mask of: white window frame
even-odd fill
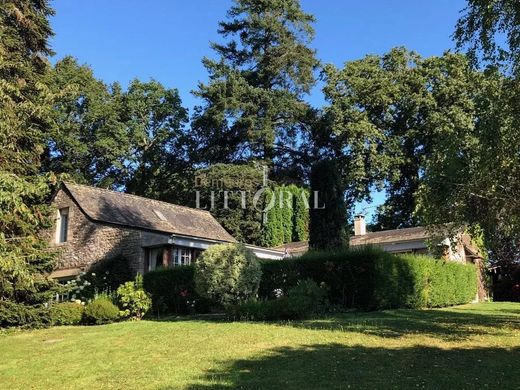
[[[172,263],[173,266],[190,265],[192,260],[192,250],[191,248],[179,247],[175,247],[172,251],[173,260]]]
[[[68,242],[69,238],[69,229],[70,217],[69,208],[65,207],[58,210],[58,215],[56,227],[56,244],[62,244]]]

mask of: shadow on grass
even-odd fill
[[[294,327],[315,330],[327,330],[334,331],[355,332],[382,337],[397,338],[415,334],[419,334],[439,339],[445,341],[454,341],[467,339],[476,335],[497,335],[510,333],[510,329],[520,329],[520,310],[509,308],[503,308],[495,311],[491,310],[477,311],[453,308],[448,310],[396,310],[365,312],[354,312],[333,314],[315,319],[299,321],[267,322],[273,325]],[[183,316],[173,316],[149,320],[171,322],[202,321],[218,323],[232,323],[224,314],[205,314],[207,315]]]
[[[310,345],[299,348],[279,348],[268,351],[259,358],[220,363],[219,368],[205,373],[197,382],[191,385],[189,389],[331,389],[362,388],[446,388],[452,389],[467,388],[519,388],[520,352],[518,348],[512,350],[497,348],[465,349],[445,349],[419,346],[400,349],[372,348],[360,346],[348,347],[338,344],[325,344],[323,345]]]
[[[397,338],[417,333],[445,340],[456,340],[465,339],[475,335],[485,335],[489,334],[498,335],[507,333],[512,329],[520,329],[520,315],[516,314],[516,310],[511,311],[505,310],[495,313],[489,312],[485,314],[468,310],[394,310],[378,312],[341,314],[318,319],[291,323],[296,327],[311,329],[352,332],[358,332],[383,337],[392,337]]]

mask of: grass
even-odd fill
[[[194,319],[130,322],[91,327],[59,327],[41,330],[8,332],[0,335],[0,387],[8,389],[122,388],[179,389],[325,389],[370,388],[517,388],[520,382],[520,304],[504,303],[487,303],[424,311],[402,310],[337,315],[322,319],[285,324],[235,323]]]

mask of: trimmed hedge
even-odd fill
[[[262,261],[262,277],[258,293],[260,300],[269,300],[275,298],[276,290],[280,289],[285,295],[302,280],[309,279],[314,280],[320,286],[324,284],[327,290],[327,299],[330,304],[345,308],[355,308],[365,310],[374,310],[394,308],[418,308],[441,307],[467,303],[475,298],[477,290],[477,270],[474,265],[437,260],[427,256],[405,255],[394,255],[372,247],[333,252],[310,252],[299,258],[282,260]],[[152,295],[154,312],[186,313],[190,311],[186,301],[196,301],[195,308],[198,313],[209,309],[209,302],[201,299],[195,291],[193,279],[194,271],[192,266],[184,266],[150,272],[144,275],[144,289]],[[267,313],[250,316],[270,318],[276,315],[270,313],[275,309],[265,305],[260,308],[258,304],[248,303],[251,311],[258,310]]]
[[[180,266],[172,268],[163,268],[153,271],[145,273],[143,277],[143,289],[150,294],[152,298],[152,309],[155,314],[172,313],[186,314],[195,311],[201,313],[205,313],[209,311],[210,303],[207,299],[200,297],[195,290],[194,275],[194,266]]]
[[[279,288],[285,293],[300,280],[311,279],[318,283],[325,283],[328,288],[328,298],[330,303],[348,308],[371,310],[406,307],[411,308],[440,307],[466,303],[474,299],[477,289],[477,271],[474,266],[438,260],[425,256],[403,255],[393,255],[376,248],[367,247],[335,252],[310,252],[300,258],[263,262],[263,276],[258,295],[265,299],[273,298],[274,291]]]

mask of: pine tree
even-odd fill
[[[45,177],[39,176],[40,156],[44,149],[44,136],[49,127],[51,104],[51,96],[44,82],[45,75],[49,67],[45,57],[51,54],[47,41],[52,33],[47,19],[53,12],[47,0],[4,0],[0,9],[0,139],[2,147],[0,158],[0,301],[7,299],[17,302],[38,303],[44,298],[41,294],[49,284],[44,275],[53,268],[53,257],[47,248],[46,239],[38,235],[39,229],[49,226],[48,209],[44,203],[50,191]]]
[[[281,154],[289,152],[298,144],[300,138],[296,136],[304,128],[310,108],[302,99],[315,83],[314,73],[317,63],[314,50],[307,46],[314,34],[311,24],[315,18],[302,11],[298,0],[236,0],[228,15],[228,20],[220,23],[219,33],[229,41],[224,44],[213,43],[212,47],[218,56],[216,60],[204,58],[203,62],[210,75],[209,84],[200,84],[195,94],[203,100],[204,104],[196,109],[192,127],[199,146],[196,154],[204,162],[226,162],[255,159],[271,161]]]

